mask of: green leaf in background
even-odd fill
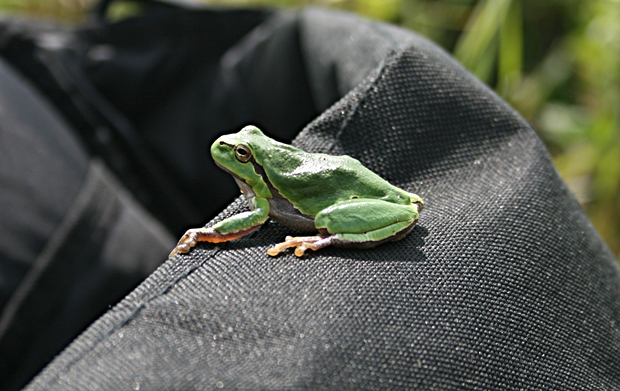
[[[518,86],[521,81],[521,77],[523,61],[523,21],[521,5],[520,1],[512,1],[509,9],[505,17],[504,23],[499,27],[499,52],[497,82],[497,89],[503,97],[510,96],[513,90]]]
[[[486,82],[490,82],[494,63],[498,47],[498,34],[505,21],[511,6],[512,0],[482,0],[477,3],[473,10],[473,14],[460,37],[455,48],[454,53],[455,57],[466,67],[482,80]]]

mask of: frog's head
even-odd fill
[[[211,153],[213,158],[217,165],[238,179],[249,185],[257,196],[263,198],[272,198],[272,195],[263,177],[264,170],[257,161],[256,156],[264,150],[264,144],[269,142],[269,138],[263,134],[261,130],[254,126],[247,126],[237,133],[221,136],[211,145]]]

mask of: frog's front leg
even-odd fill
[[[269,205],[267,199],[257,198],[251,201],[251,211],[238,214],[225,219],[209,228],[202,228],[190,229],[182,236],[177,245],[169,255],[169,259],[178,253],[187,253],[199,242],[221,243],[237,239],[247,235],[258,229],[267,220],[269,212]]]
[[[413,227],[418,220],[420,204],[414,203],[408,205],[396,204],[381,200],[373,200],[353,199],[336,204],[321,211],[315,218],[315,225],[321,234],[316,236],[296,237],[287,237],[284,242],[276,245],[268,250],[268,255],[275,256],[287,248],[296,247],[295,256],[302,257],[307,249],[315,251],[331,245],[339,247],[355,247],[370,248],[384,242],[402,239]]]

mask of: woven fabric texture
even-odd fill
[[[271,259],[265,250],[292,232],[272,221],[250,236],[222,245],[199,244],[191,253],[167,261],[123,301],[97,321],[30,384],[28,390],[196,389],[294,389],[555,390],[559,389],[610,390],[620,388],[620,272],[611,255],[554,169],[547,151],[531,127],[503,101],[438,48],[409,32],[348,15],[308,9],[285,22],[298,28],[300,46],[313,99],[321,114],[298,135],[293,144],[309,151],[351,155],[390,182],[422,196],[427,203],[417,226],[402,240],[367,250],[327,248],[298,260],[290,251]],[[246,210],[243,199],[237,199],[213,221]]]

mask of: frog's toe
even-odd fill
[[[287,241],[281,243],[279,243],[275,245],[267,250],[268,255],[274,257],[280,254],[281,252],[290,247],[294,247],[295,245]]]
[[[283,249],[279,249],[277,245],[273,247],[272,247],[267,250],[268,255],[274,257],[280,254],[281,251],[283,251]]]
[[[172,250],[168,257],[169,258],[171,258],[178,253],[184,254],[189,252],[192,246],[191,246],[187,244],[179,244]]]
[[[185,243],[177,246],[177,251],[181,253],[188,253],[192,247],[193,247],[197,244],[194,242],[188,242],[190,243]]]
[[[179,249],[179,246],[177,246],[169,253],[168,257],[169,259],[173,257],[178,253],[179,253],[183,252]]]

